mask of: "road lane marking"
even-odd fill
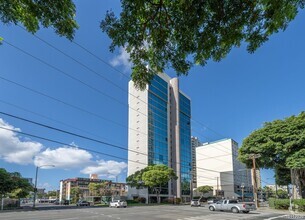
[[[56,219],[59,220],[69,220],[80,219],[77,217],[70,217],[72,218],[68,218]]]
[[[278,216],[265,219],[266,220],[271,220],[283,217],[287,217],[287,215],[281,215],[283,216]]]

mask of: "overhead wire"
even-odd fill
[[[98,118],[115,124],[119,126],[129,128],[127,129],[133,130],[141,134],[146,135],[148,135],[147,134],[137,130],[116,122],[100,115],[92,112],[80,107],[74,105],[66,102],[54,97],[41,92],[28,87],[14,81],[8,79],[4,77],[0,76],[0,79],[10,83],[37,94],[48,98],[52,100],[60,103],[88,114]]]
[[[134,151],[127,148],[116,145],[99,140],[88,137],[83,135],[77,134],[72,132],[57,128],[41,123],[26,119],[22,117],[16,116],[8,113],[2,112],[0,110],[0,114],[5,115],[9,117],[24,121],[29,123],[34,124],[38,126],[57,131],[63,133],[74,136],[91,141],[101,144],[116,148],[118,148],[127,151],[135,152],[143,155],[148,156],[148,154],[137,152],[139,151]],[[215,172],[219,173],[219,171],[208,169],[203,168],[196,166],[196,169],[198,169],[211,172]],[[29,134],[27,133],[22,132],[17,132],[17,133],[24,134]],[[183,166],[183,164],[178,162],[175,162],[175,164],[179,164]],[[12,129],[12,131],[16,131],[14,130]],[[226,174],[228,173],[224,173],[222,174]]]
[[[65,56],[82,66],[86,69],[105,80],[109,83],[120,89],[130,95],[135,96],[128,91],[123,89],[116,84],[114,83],[106,77],[95,71],[91,68],[79,61],[63,51],[58,48],[45,40],[37,35],[38,34],[32,34],[32,36],[33,36],[47,45]],[[104,64],[105,64],[117,72],[129,79],[131,79],[131,77],[113,66],[108,63],[101,58],[90,51],[79,43],[74,40],[71,42],[92,56],[96,59]],[[223,138],[226,138],[223,135],[210,128],[197,120],[194,120],[192,117],[191,120],[199,124],[205,128],[210,130]],[[137,99],[146,104],[148,104],[147,102],[136,97]],[[20,25],[17,26],[27,32],[25,28]],[[158,87],[155,88],[162,92]],[[156,83],[160,84],[157,80]],[[151,106],[154,107],[156,106]]]
[[[28,55],[29,55],[31,54],[25,53]],[[38,60],[40,61],[42,60],[39,60],[39,57]],[[74,58],[70,57],[71,58],[73,59]],[[78,61],[76,60],[75,60],[76,62]],[[48,64],[44,63],[45,64],[47,65]],[[56,69],[57,70],[59,71],[60,70]],[[47,43],[47,42],[46,41],[46,43]],[[55,48],[54,47],[54,49],[55,49]],[[68,54],[68,56],[69,56],[69,55]]]
[[[108,98],[112,98],[119,103],[125,105],[125,104],[118,100],[102,92],[98,89],[90,85],[60,69],[37,57],[14,45],[6,40],[4,42],[9,45],[27,55],[35,59],[53,69],[76,81],[98,93],[108,97]],[[81,65],[85,67],[89,70],[93,70],[88,67],[75,59],[69,55],[60,50],[54,46],[50,44],[44,40],[42,38],[38,37],[34,34],[35,38],[36,37],[54,49],[58,51],[74,61]],[[112,122],[117,125],[121,126],[126,127],[126,126],[109,119],[104,117],[98,117],[103,119],[104,120]],[[94,71],[93,74],[94,73],[104,78],[102,75]],[[145,115],[147,118],[148,116],[147,115],[137,110],[136,111],[138,112]],[[106,78],[108,83],[109,82],[113,84],[111,81]],[[151,107],[156,108],[157,110],[161,110],[152,105]],[[136,130],[128,127],[126,128],[137,131]],[[147,104],[149,104],[142,100],[139,100]],[[127,105],[130,109],[136,110],[134,109]],[[130,95],[132,95],[138,99],[138,97],[137,97],[132,94]],[[143,134],[143,132],[136,131],[138,132]],[[159,128],[163,131],[165,129]],[[117,86],[117,87],[121,89],[121,88]],[[122,90],[125,91],[126,93],[126,91],[126,90]],[[130,94],[128,91],[127,92],[129,94]],[[223,150],[222,150],[222,151],[226,152]],[[144,134],[147,135],[149,134]]]
[[[70,147],[75,149],[79,149],[83,150],[97,154],[103,155],[114,158],[126,161],[128,161],[144,165],[147,165],[147,163],[144,163],[137,160],[137,161],[113,155],[114,154],[105,153],[87,148],[83,147],[81,147],[70,144],[65,143],[61,141],[56,140],[49,138],[44,137],[37,135],[32,134],[14,129],[9,128],[0,126],[0,129],[10,131],[19,134],[35,138],[50,142]],[[200,169],[209,171],[219,173],[219,171],[210,170],[208,169],[200,168]],[[204,177],[202,178],[206,178],[210,179],[209,177]],[[227,181],[222,181],[225,182],[229,182]],[[225,174],[227,173],[222,173]],[[232,173],[231,175],[233,175]]]

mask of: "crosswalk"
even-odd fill
[[[269,217],[271,217],[270,213],[258,214],[249,215],[249,214],[246,215],[242,214],[224,213],[226,212],[217,214],[216,213],[203,215],[197,216],[187,217],[179,219],[176,220],[203,220],[201,219],[208,220],[233,220],[231,219],[238,220],[252,220],[263,219],[261,220],[270,219],[274,219]],[[274,218],[275,220],[278,218],[273,215],[272,215]],[[279,216],[282,217],[284,216]]]

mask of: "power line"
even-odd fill
[[[94,150],[69,144],[65,143],[61,141],[56,140],[40,136],[16,130],[5,127],[1,127],[0,125],[0,129],[1,129],[14,132],[19,134],[24,135],[35,138],[50,142],[58,144],[65,146],[71,147],[71,148],[84,150],[90,152],[97,154],[103,155],[114,158],[126,161],[128,161],[140,164],[145,165],[147,166],[148,164],[137,161],[132,160],[116,156],[112,154],[109,154]],[[206,170],[208,169],[201,168],[201,169]],[[218,174],[218,171],[214,171],[212,172],[217,172]],[[202,177],[205,178],[209,178],[207,177]],[[224,181],[222,182],[226,182],[228,181]],[[183,173],[182,171],[181,173]]]
[[[80,83],[85,86],[100,94],[107,96],[109,98],[113,99],[119,103],[125,105],[126,105],[126,104],[102,92],[98,89],[82,81],[62,70],[56,67],[37,57],[14,45],[8,42],[9,41],[3,41],[6,43],[16,49],[33,58],[53,69]],[[33,35],[54,49],[58,51],[66,56],[84,67],[88,70],[104,78],[102,75],[96,72],[89,67],[84,64],[83,64],[69,55],[47,42],[41,38],[35,35]],[[121,89],[122,91],[126,92],[144,103],[148,105],[148,103],[140,99],[134,95],[123,89],[117,86],[115,86]],[[126,127],[126,126],[120,124],[114,121],[107,119],[103,117],[103,120],[109,121],[121,126]],[[148,117],[147,115],[139,111],[134,109],[127,105],[130,109],[132,109],[139,113],[143,114],[144,116]],[[151,107],[152,107],[160,111],[162,111],[160,109],[155,106],[151,105]],[[108,78],[107,81],[113,84]],[[136,130],[131,128],[127,127],[129,129],[134,130]],[[166,131],[168,131],[161,128],[159,129]],[[163,143],[167,144],[166,142]],[[142,133],[144,132],[139,132]],[[144,134],[147,135],[149,134]]]
[[[85,109],[66,102],[54,97],[41,92],[28,87],[21,84],[0,76],[0,79],[23,88],[32,92],[48,98],[52,100],[60,103],[88,114],[103,120],[106,121],[113,123],[121,127],[124,127],[138,132],[142,134],[147,135],[147,134],[142,132],[135,129],[130,128],[127,126],[116,122],[100,115],[92,112]]]
[[[116,84],[112,82],[112,81],[100,74],[81,62],[71,56],[45,40],[37,35],[38,34],[32,34],[32,35],[50,47],[69,58],[70,59],[82,66],[91,72],[97,75],[116,87],[129,94],[130,94],[128,91],[123,89]],[[117,72],[129,79],[131,79],[129,75],[127,75],[121,71],[111,65],[107,62],[90,51],[86,48],[75,41],[72,41],[72,44],[73,43],[80,48],[104,64],[105,64]],[[191,119],[193,121],[210,130],[216,134],[223,138],[227,138],[225,136],[214,130],[205,125],[197,120]],[[28,33],[25,28],[21,27],[23,26],[18,25],[19,27]],[[147,104],[146,102],[140,99],[139,100]],[[162,92],[162,91],[157,88],[158,90]],[[160,84],[159,82],[156,83]]]
[[[85,109],[68,103],[59,99],[41,92],[28,87],[21,84],[0,76],[0,79],[23,88],[37,94],[48,98],[52,100],[60,103],[70,107],[78,110],[79,111],[83,112],[98,118],[115,124],[119,126],[124,127],[142,134],[147,136],[148,134],[145,133],[129,127],[121,124],[109,119],[92,112]],[[164,142],[165,143],[167,144],[168,143]]]
[[[100,136],[87,131],[74,126],[68,124],[57,120],[44,115],[36,112],[34,112],[30,110],[26,109],[23,107],[10,103],[0,99],[0,103],[1,102],[8,105],[12,106],[16,108],[24,111],[41,117],[55,122],[63,125],[80,131],[94,136],[102,138]],[[211,158],[215,158],[216,159],[215,157],[207,157],[207,159]],[[200,155],[204,156],[208,156],[206,155],[200,154]],[[158,148],[157,146],[156,148]]]
[[[82,81],[76,78],[54,66],[31,54],[12,44],[6,41],[4,41],[8,44],[18,50],[33,58],[50,67],[56,70],[74,80],[94,90],[95,91],[107,96],[117,101],[122,104],[121,102],[106,94],[102,93],[101,92],[101,91]],[[98,73],[86,65],[85,65],[66,53],[59,49],[54,46],[36,35],[33,35],[37,38],[46,44],[59,52],[63,54],[67,57],[71,59],[75,62],[84,67],[91,72],[95,73],[96,75],[100,76],[107,81],[112,84],[121,89],[121,88],[108,79],[102,76]],[[127,91],[128,94],[132,95],[132,94]],[[125,91],[127,90],[122,90]]]
[[[45,115],[33,111],[20,106],[0,99],[0,102],[13,107],[23,111],[26,112],[30,113],[37,116],[41,117],[50,121],[55,122],[59,124],[63,125],[67,127],[72,128],[85,133],[92,135],[97,137],[107,139],[96,134],[74,126],[61,121],[55,119]]]
[[[1,114],[17,119],[21,120],[43,127],[63,133],[78,137],[80,138],[89,140],[97,143],[106,145],[112,147],[118,148],[124,150],[133,152],[141,154],[146,156],[150,156],[147,154],[136,151],[131,150],[123,147],[95,139],[81,135],[71,132],[57,128],[30,120],[20,117],[9,114],[8,113],[0,112],[0,114]],[[219,171],[196,167],[197,168],[201,170],[209,171],[211,172],[215,172],[219,173]],[[18,132],[15,130],[11,129],[11,130],[21,134],[27,135],[31,135],[30,134],[22,132]],[[180,163],[176,162],[173,164],[179,164],[183,167],[183,163]],[[40,136],[32,135],[34,137],[38,137]],[[46,140],[48,140],[47,138]],[[60,144],[62,144],[61,142]],[[133,160],[132,162],[134,162]],[[224,174],[226,174],[225,172]]]
[[[135,161],[120,157],[110,154],[104,153],[97,151],[86,148],[81,147],[77,146],[76,146],[59,141],[48,138],[42,137],[40,136],[27,133],[12,129],[7,128],[5,127],[1,127],[0,125],[0,129],[1,129],[14,132],[20,134],[39,139],[54,143],[59,144],[64,146],[68,146],[72,148],[79,149],[80,149],[91,152],[97,154],[99,154],[111,157],[122,160],[125,160],[133,162],[138,163],[145,165],[147,165],[147,164],[139,162],[140,161]]]
[[[84,136],[85,135],[78,134],[68,131],[54,127],[31,120],[17,116],[7,113],[0,111],[0,114],[4,115],[20,120],[33,124],[49,129],[53,130],[70,135],[77,137],[95,142],[101,144],[116,148],[141,154],[146,156],[148,155],[137,151],[135,151],[116,145],[103,141],[88,137]]]

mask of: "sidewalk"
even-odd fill
[[[305,212],[301,212],[286,210],[273,209],[266,206],[267,207],[260,207],[256,210],[262,212],[267,212],[280,214],[287,215],[291,215],[295,216],[292,218],[303,217],[305,220]]]

